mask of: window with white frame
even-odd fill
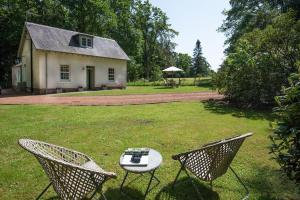
[[[60,68],[60,80],[65,81],[69,81],[70,79],[70,67],[67,65],[61,65]]]
[[[108,71],[108,80],[110,81],[114,81],[115,79],[115,69],[113,68],[109,68]]]
[[[87,36],[80,36],[80,46],[83,47],[92,47],[93,43],[92,45],[93,41],[92,43],[92,38]]]
[[[88,47],[92,47],[92,39],[91,38],[87,38],[87,45]]]
[[[81,40],[81,46],[86,47],[87,45],[87,41],[86,37],[82,37]]]

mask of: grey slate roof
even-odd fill
[[[37,49],[44,50],[60,52],[79,54],[93,56],[118,59],[125,60],[130,60],[126,54],[118,44],[115,40],[93,36],[93,48],[84,48],[76,46],[74,42],[74,38],[79,34],[84,35],[89,35],[87,34],[81,33],[63,29],[42,25],[29,22],[25,22],[25,26],[28,31],[30,36],[32,39],[34,45]]]

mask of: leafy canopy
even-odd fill
[[[230,101],[241,104],[251,106],[255,106],[263,104],[273,104],[275,95],[280,94],[281,87],[288,84],[288,78],[290,74],[296,72],[296,63],[300,58],[299,54],[300,46],[300,22],[297,17],[297,12],[290,10],[289,12],[280,14],[270,20],[264,28],[258,27],[249,32],[242,34],[236,41],[231,43],[231,48],[228,52],[225,60],[214,79],[217,87]]]

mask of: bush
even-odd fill
[[[295,74],[290,77],[289,81],[291,86],[283,89],[283,95],[276,97],[276,101],[278,105],[278,107],[274,109],[279,118],[278,125],[274,132],[270,137],[272,141],[271,152],[275,155],[274,157],[280,165],[289,178],[296,181],[296,183],[300,184],[300,74]]]
[[[296,61],[300,59],[300,45],[300,20],[296,20],[294,12],[289,12],[278,17],[273,20],[272,24],[263,29],[256,29],[249,33],[243,35],[236,44],[233,51],[229,53],[226,59],[216,75],[213,76],[213,81],[218,89],[222,93],[232,102],[248,106],[255,106],[263,104],[274,104],[274,97],[280,94],[281,87],[288,84],[288,77],[297,71]]]

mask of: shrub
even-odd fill
[[[274,157],[280,165],[283,170],[287,174],[290,179],[295,180],[299,185],[300,181],[300,74],[294,74],[289,78],[290,87],[283,89],[283,95],[276,97],[276,101],[278,105],[274,110],[277,115],[278,115],[279,119],[277,123],[277,127],[274,132],[270,137],[272,141],[271,152],[274,153]]]
[[[263,104],[274,104],[274,97],[280,94],[281,87],[288,84],[288,77],[293,73],[297,72],[296,62],[300,59],[300,20],[296,20],[294,12],[289,12],[278,17],[273,20],[272,24],[263,29],[256,29],[249,33],[243,35],[237,42],[232,52],[230,52],[216,75],[213,76],[214,80],[213,81],[218,89],[222,93],[232,102],[248,106],[255,106]]]

